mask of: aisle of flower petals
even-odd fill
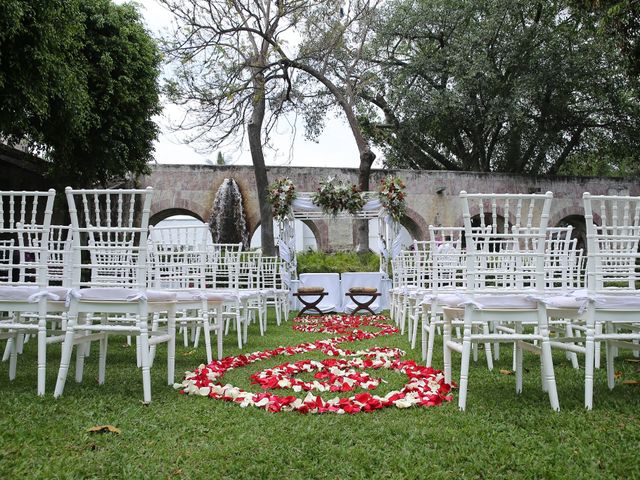
[[[418,364],[414,361],[399,359],[406,353],[397,348],[377,347],[354,351],[340,348],[341,344],[350,343],[395,334],[399,331],[382,316],[325,315],[319,316],[298,317],[293,320],[293,329],[297,331],[319,333],[336,333],[342,335],[334,338],[229,357],[199,367],[192,372],[187,372],[184,380],[176,386],[182,394],[198,395],[237,403],[242,407],[252,406],[265,409],[272,412],[295,411],[302,413],[352,413],[367,412],[389,407],[406,408],[414,406],[435,406],[451,400],[450,387],[444,380],[442,372]],[[308,359],[286,363],[251,374],[252,383],[260,386],[263,390],[290,389],[294,392],[307,392],[303,398],[292,395],[280,395],[270,392],[253,393],[222,381],[226,372],[260,361],[280,356],[296,355],[317,350],[326,356],[343,358],[329,358],[317,361]],[[407,375],[407,381],[400,390],[391,391],[382,396],[371,394],[384,380],[367,373],[365,369],[376,370],[387,369]],[[351,392],[357,389],[365,390],[348,397],[323,398],[311,392]],[[294,376],[303,373],[313,373],[313,381],[304,381]],[[363,331],[360,327],[371,327],[379,331]]]

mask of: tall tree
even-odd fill
[[[301,42],[296,58],[287,57],[282,51],[283,64],[303,72],[307,79],[301,78],[299,88],[307,91],[304,97],[306,104],[302,108],[305,113],[308,136],[313,138],[321,131],[330,109],[337,109],[346,119],[359,152],[359,164],[358,187],[364,191],[369,190],[371,169],[376,156],[372,149],[357,110],[361,93],[372,75],[372,64],[367,61],[366,46],[371,39],[381,0],[353,0],[347,3],[338,0],[311,3],[300,23]],[[359,253],[369,251],[369,237],[368,220],[357,220],[356,249]]]
[[[363,97],[384,111],[383,119],[370,110],[367,130],[385,150],[387,165],[414,168],[514,172],[531,174],[558,173],[569,158],[591,142],[601,142],[637,127],[638,101],[629,92],[629,80],[614,44],[610,39],[595,35],[591,24],[572,12],[564,1],[484,0],[423,0],[419,1],[397,0],[388,4],[386,19],[379,27],[376,56],[384,72],[381,81],[364,93]]]
[[[0,115],[0,135],[9,143],[27,143],[50,162],[52,175],[57,181],[79,185],[87,185],[97,181],[105,183],[127,175],[147,172],[157,128],[151,117],[160,112],[157,80],[160,58],[155,43],[147,33],[133,5],[115,5],[109,0],[55,0],[34,2],[23,0],[8,0],[0,5]]]
[[[186,109],[186,115],[178,128],[192,132],[189,141],[205,141],[212,150],[230,141],[243,141],[247,137],[254,168],[261,218],[262,249],[268,255],[274,254],[273,225],[271,207],[267,200],[268,182],[263,147],[290,91],[290,79],[278,62],[280,56],[277,52],[285,42],[284,36],[307,1],[229,0],[194,0],[184,1],[160,0],[171,11],[176,21],[175,34],[167,40],[165,49],[175,68],[175,78],[170,82],[168,91],[172,100]]]

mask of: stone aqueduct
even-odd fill
[[[428,239],[428,225],[461,226],[463,222],[458,197],[460,191],[491,193],[527,193],[553,191],[554,198],[550,219],[551,227],[568,222],[581,230],[584,226],[582,199],[583,192],[588,191],[594,194],[619,194],[640,195],[640,182],[626,179],[604,179],[588,177],[530,177],[508,174],[490,174],[470,172],[396,170],[391,172],[373,171],[371,184],[372,188],[388,172],[403,178],[407,185],[407,216],[402,223],[414,238],[419,240]],[[153,186],[155,191],[151,215],[152,225],[172,215],[189,215],[205,221],[209,220],[215,195],[224,178],[233,178],[239,184],[243,197],[249,233],[253,233],[260,223],[258,204],[255,188],[255,179],[252,166],[164,165],[157,165],[151,174],[140,179],[140,186]],[[300,191],[315,191],[320,179],[332,176],[356,183],[357,169],[297,167],[270,167],[268,173],[270,181],[288,175]],[[348,247],[352,241],[351,228],[334,231],[337,227],[330,225],[337,222],[316,221],[308,224],[315,235],[320,249],[328,249],[330,237],[332,248],[336,246],[336,238],[342,238],[341,247]]]

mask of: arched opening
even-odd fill
[[[156,213],[152,215],[149,221],[150,225],[156,226],[160,223],[168,219],[180,217],[184,217],[197,220],[201,223],[204,223],[203,219],[197,214],[189,210],[181,208],[169,208]]]
[[[409,216],[406,215],[402,217],[401,222],[400,222],[402,226],[401,233],[404,232],[413,240],[425,240],[426,238],[423,233],[421,228],[415,220]]]
[[[584,216],[580,215],[569,215],[558,222],[557,227],[573,226],[572,237],[577,239],[576,248],[579,249],[583,249],[586,253],[586,222]]]
[[[298,252],[310,250],[316,251],[320,242],[320,234],[318,228],[314,223],[295,219],[295,237],[296,251]],[[261,227],[259,224],[251,236],[250,243],[250,249],[257,249],[261,248]],[[273,225],[274,235],[277,238],[279,231],[278,223],[274,221]]]
[[[180,214],[168,216],[154,224],[155,223],[149,222],[153,227],[158,228],[169,227],[179,229],[194,226],[199,226],[207,224],[190,212],[187,214]],[[195,243],[195,238],[191,238],[196,234],[192,232],[189,234],[188,228],[184,233],[180,235],[180,241],[187,245]],[[152,231],[151,236],[152,239],[159,239],[160,237],[156,233]]]

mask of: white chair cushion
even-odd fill
[[[451,293],[453,294],[439,294],[435,295],[431,294],[426,294],[423,299],[421,303],[432,304],[437,303],[442,306],[445,306],[455,308],[463,307],[464,305],[465,297],[461,295]]]
[[[87,301],[137,301],[146,298],[148,302],[171,302],[175,301],[177,297],[175,293],[170,291],[148,290],[145,293],[139,290],[124,288],[85,288],[87,289],[73,290],[71,293],[72,296],[80,300]]]
[[[431,296],[424,298],[430,303],[437,303],[442,306],[456,308],[462,308],[468,304],[472,305],[476,308],[481,309],[536,309],[538,305],[537,300],[528,295],[477,295],[472,297],[455,294],[440,294],[435,296]]]
[[[40,291],[39,287],[35,286],[8,286],[0,286],[0,301],[22,301],[27,302],[32,295],[36,294]]]
[[[470,303],[480,309],[536,309],[538,306],[538,301],[529,295],[524,295],[508,294],[506,295],[478,295],[468,299],[464,303]]]
[[[245,299],[256,298],[260,296],[262,293],[258,290],[238,290],[237,294],[240,299]]]
[[[202,294],[200,290],[191,289],[193,290],[182,290],[174,292],[176,295],[176,300],[179,302],[195,302],[201,299]]]
[[[546,297],[542,300],[548,308],[552,308],[570,310],[582,310],[586,306],[587,300],[586,298],[577,298],[572,295],[560,295],[556,296]]]
[[[593,294],[583,289],[581,289],[566,295],[550,297],[544,299],[546,306],[553,308],[563,308],[567,309],[574,308],[583,311],[587,306],[591,300],[597,309],[612,309],[631,310],[640,309],[640,291],[636,292],[631,291],[614,295],[600,294]]]
[[[634,310],[640,310],[640,291],[638,294],[620,295],[607,295],[597,296],[595,299],[595,307],[599,309],[611,309]]]

